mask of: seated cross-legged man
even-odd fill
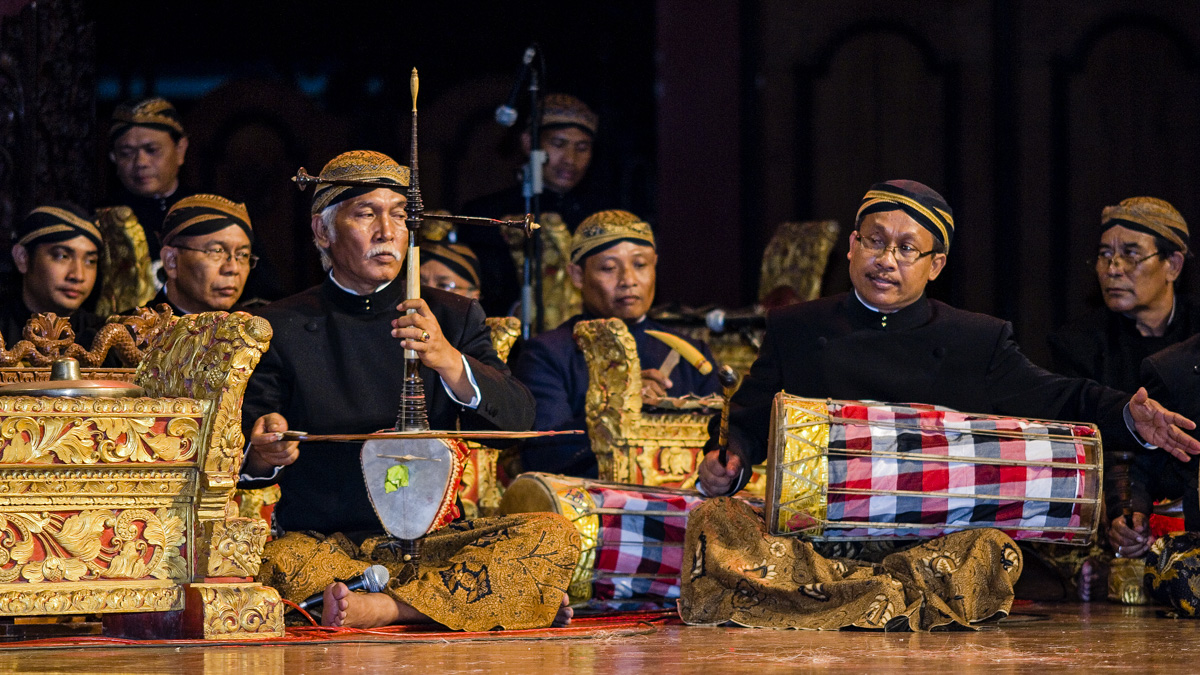
[[[242,295],[249,273],[259,259],[251,251],[253,236],[250,220],[245,206],[212,194],[198,194],[180,199],[167,213],[163,227],[161,256],[166,283],[150,306],[167,303],[177,316],[209,311],[230,311]]]
[[[1132,197],[1102,209],[1094,268],[1104,306],[1054,332],[1048,340],[1054,371],[1064,375],[1086,377],[1113,388],[1130,392],[1140,387],[1139,370],[1145,358],[1200,332],[1200,301],[1176,291],[1189,251],[1189,229],[1182,215],[1168,202],[1152,197]],[[1026,549],[1049,567],[1045,575],[1049,581],[1061,576],[1061,584],[1068,589],[1075,584],[1080,600],[1103,599],[1108,588],[1107,575],[1110,553],[1099,549],[1038,545]],[[1106,451],[1121,450],[1137,451],[1128,439],[1105,439]]]
[[[91,294],[97,280],[102,237],[98,227],[82,209],[70,203],[54,203],[36,207],[20,223],[11,253],[16,268],[22,277],[20,291],[10,294],[0,307],[0,333],[8,347],[21,340],[26,323],[34,313],[53,313],[60,317],[69,317],[78,343],[88,348],[104,320],[81,307]]]
[[[321,171],[322,180],[367,180],[394,186],[374,188],[319,185],[313,196],[311,229],[329,276],[322,284],[260,310],[275,332],[270,346],[248,383],[243,406],[243,425],[250,440],[241,483],[244,488],[278,483],[281,495],[275,509],[276,525],[287,533],[266,545],[260,579],[294,601],[324,590],[323,624],[335,626],[367,627],[406,622],[435,622],[454,629],[537,628],[569,622],[565,591],[580,553],[578,534],[567,521],[551,513],[456,522],[423,538],[420,566],[406,562],[397,541],[386,536],[370,500],[356,444],[285,441],[280,433],[294,428],[313,433],[369,433],[394,426],[403,390],[405,349],[418,354],[430,428],[527,430],[533,422],[533,398],[494,352],[479,303],[451,293],[423,287],[420,299],[409,301],[403,271],[408,233],[404,217],[409,170],[377,152],[355,151],[336,156]],[[386,565],[393,577],[382,593],[352,593],[343,582],[374,564]]]
[[[1132,397],[1086,379],[1057,376],[1034,365],[1019,351],[1007,322],[927,299],[925,289],[944,269],[955,228],[951,209],[937,192],[915,181],[890,181],[874,185],[861,202],[848,254],[852,292],[771,311],[760,355],[731,403],[727,462],[713,448],[700,466],[701,485],[709,495],[731,495],[749,479],[749,467],[766,458],[772,399],[780,390],[803,397],[933,404],[973,413],[1098,423],[1105,439],[1134,435],[1182,460],[1200,452],[1200,444],[1185,433],[1194,423],[1163,408],[1142,390]],[[929,629],[946,625],[966,625],[1009,612],[1024,560],[1011,538],[999,530],[984,528],[957,532],[887,556],[875,568],[855,560],[825,558],[804,539],[769,536],[761,516],[741,501],[717,497],[698,507],[689,518],[680,613],[688,623],[711,623],[732,620],[743,625],[834,629],[848,627]],[[773,575],[760,574],[769,560]]]
[[[682,359],[668,375],[659,369],[672,350],[646,330],[669,331],[646,316],[655,295],[657,254],[654,237],[649,225],[630,212],[614,210],[595,213],[582,222],[572,238],[570,274],[574,285],[581,289],[584,311],[556,328],[525,343],[514,367],[514,374],[529,387],[537,403],[536,430],[586,430],[585,401],[589,378],[585,357],[572,336],[575,325],[584,320],[618,318],[626,323],[635,341],[642,368],[644,402],[651,402],[664,396],[705,395],[719,391],[720,385],[714,373],[703,375],[692,365]],[[521,453],[522,469],[597,478],[597,461],[586,435],[527,440]],[[711,363],[713,357],[706,346],[692,342]]]

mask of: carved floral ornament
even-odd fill
[[[0,513],[0,584],[18,581],[39,582],[81,581],[108,579],[165,579],[184,582],[190,577],[187,562],[181,553],[185,540],[185,511],[180,508],[160,508],[155,510],[137,509],[118,511],[104,509],[83,511],[71,515],[51,513]]]

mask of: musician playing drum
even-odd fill
[[[418,353],[431,428],[527,430],[533,422],[533,399],[496,355],[477,301],[431,288],[421,288],[421,299],[407,300],[403,271],[407,236],[405,205],[409,171],[384,154],[357,150],[334,157],[321,171],[321,180],[365,180],[395,185],[395,189],[320,184],[314,192],[311,223],[315,242],[330,274],[323,284],[263,308],[275,332],[270,346],[247,385],[242,422],[250,440],[242,483],[246,488],[278,483],[282,493],[274,514],[285,534],[267,545],[260,579],[295,601],[324,589],[323,624],[362,627],[430,620],[463,631],[543,627],[570,621],[564,592],[579,555],[578,534],[563,518],[546,513],[456,523],[424,538],[420,569],[404,563],[395,540],[387,538],[368,497],[357,444],[285,442],[280,434],[290,428],[315,433],[368,433],[393,426],[401,398],[405,349]],[[372,563],[384,563],[393,576],[385,593],[353,593],[335,580],[355,577]]]
[[[1185,433],[1194,423],[1166,410],[1140,390],[1133,398],[1087,380],[1056,376],[1030,363],[1012,340],[1012,327],[1000,319],[958,310],[925,297],[925,286],[943,271],[955,226],[950,208],[938,193],[915,181],[890,181],[872,186],[860,205],[848,255],[853,292],[773,311],[758,360],[732,403],[727,464],[715,449],[707,453],[700,469],[701,485],[709,495],[730,495],[749,479],[749,466],[764,459],[772,398],[781,390],[804,397],[929,403],[974,413],[1095,422],[1109,437],[1136,432],[1145,445],[1160,447],[1181,459],[1200,452],[1200,444]],[[690,623],[713,623],[732,619],[744,625],[820,628],[905,626],[921,630],[949,624],[967,625],[1009,611],[1022,556],[1010,538],[996,529],[962,531],[886,557],[882,568],[868,569],[853,561],[823,559],[806,541],[766,536],[761,518],[739,501],[719,499],[709,501],[691,513],[685,554],[681,614]]]

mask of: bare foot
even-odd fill
[[[338,582],[329,585],[324,591],[323,598],[322,625],[334,627],[369,628],[390,625],[413,623],[429,623],[431,619],[411,606],[384,593],[352,593],[344,583]]]
[[[1082,565],[1077,579],[1079,599],[1083,602],[1099,601],[1105,599],[1107,595],[1109,568],[1103,561],[1095,558],[1088,558]]]
[[[570,625],[574,613],[573,609],[569,605],[568,595],[564,594],[562,604],[557,613],[552,623],[552,627],[565,627]]]

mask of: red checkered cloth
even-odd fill
[[[684,537],[688,512],[704,500],[696,494],[674,494],[618,489],[592,485],[588,488],[598,509],[620,511],[616,513],[601,512],[600,519],[599,549],[596,553],[594,591],[594,600],[671,600],[679,597]],[[644,516],[640,512],[652,512]]]
[[[987,527],[1000,528],[1015,539],[1038,538],[1068,541],[1085,536],[1055,529],[1088,527],[1091,523],[1081,523],[1081,504],[1046,499],[1085,499],[1085,444],[1078,439],[1095,438],[1095,429],[1090,426],[968,414],[931,406],[832,402],[828,408],[831,416],[827,523],[824,537],[933,537],[968,528]],[[1059,466],[1015,466],[1004,463],[1007,459],[1055,463]],[[907,525],[912,527],[864,526],[866,522]],[[867,452],[868,456],[854,456],[844,451]],[[944,461],[941,457],[963,458],[963,461]]]

